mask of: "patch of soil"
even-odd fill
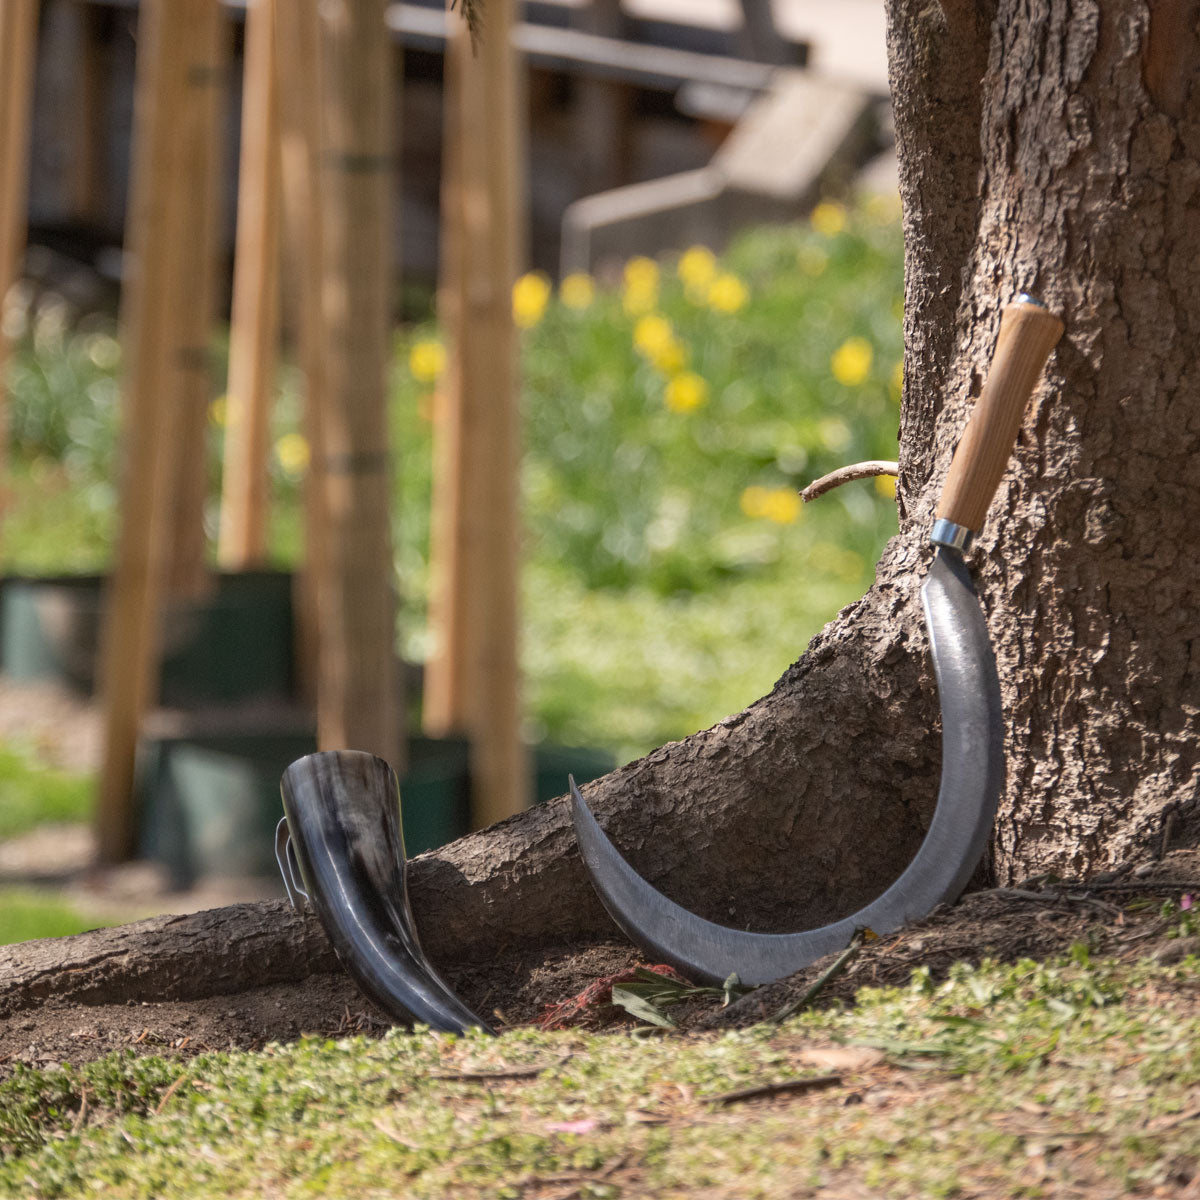
[[[36,1011],[18,1014],[0,1023],[0,1077],[6,1077],[18,1063],[41,1068],[60,1063],[79,1064],[125,1048],[139,1055],[154,1054],[184,1058],[211,1050],[257,1049],[272,1041],[293,1041],[305,1033],[334,1036],[385,1030],[388,1025],[345,975],[321,975],[293,984],[256,988],[233,995],[198,1000],[116,1005],[49,1002]]]
[[[47,763],[65,770],[84,772],[94,770],[99,763],[101,751],[102,714],[95,700],[54,682],[14,681],[0,676],[0,739],[28,744]]]
[[[335,973],[198,1000],[129,1003],[117,1005],[49,1001],[34,1011],[23,1011],[0,1021],[0,1079],[7,1078],[18,1064],[42,1068],[58,1063],[81,1064],[119,1049],[183,1059],[212,1050],[258,1049],[272,1041],[289,1042],[305,1034],[333,1037],[382,1035],[394,1023],[361,994],[348,975]],[[443,973],[447,981],[475,1011],[492,1019],[499,1028],[533,1023],[546,1005],[574,996],[598,977],[624,970],[639,960],[635,948],[612,941],[588,946],[534,948],[485,963],[462,964]]]
[[[974,893],[896,935],[866,943],[841,974],[821,987],[812,1004],[850,1003],[860,987],[905,984],[918,966],[942,978],[954,962],[1050,957],[1082,942],[1096,955],[1176,961],[1200,950],[1200,938],[1167,937],[1178,919],[1161,916],[1161,902],[1200,892],[1200,850],[1175,851],[1146,869],[1073,887],[1045,883]],[[379,1035],[392,1024],[360,994],[351,980],[339,972],[202,1000],[116,1005],[51,1002],[0,1021],[0,1079],[21,1063],[32,1066],[89,1061],[118,1048],[184,1058],[206,1050],[257,1049],[269,1042],[294,1040],[306,1032],[324,1036]],[[580,946],[541,946],[503,952],[490,961],[443,966],[444,977],[471,1007],[503,1028],[533,1023],[549,1007],[572,999],[599,980],[645,961],[631,945],[613,941]],[[755,990],[724,1010],[717,998],[696,1000],[671,1012],[686,1033],[741,1026],[764,1020],[811,989],[837,956],[832,956],[791,977]],[[589,1025],[629,1020],[607,1004],[603,1013],[580,1014]]]
[[[810,1000],[816,1006],[851,1001],[859,988],[904,985],[918,968],[927,969],[935,980],[941,980],[956,962],[976,964],[986,958],[1009,964],[1023,958],[1039,960],[1062,954],[1075,944],[1084,944],[1092,955],[1130,959],[1152,957],[1166,963],[1200,951],[1200,938],[1167,937],[1179,919],[1161,916],[1162,904],[1191,894],[1200,908],[1200,848],[1186,848],[1169,853],[1156,862],[1074,886],[1042,882],[976,892],[887,938],[865,942],[841,972],[826,982]],[[739,1028],[765,1020],[809,993],[840,956],[832,955],[785,979],[757,989],[726,1008],[696,1014],[696,1028]]]

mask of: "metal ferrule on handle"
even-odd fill
[[[944,546],[964,552],[968,549],[974,535],[970,529],[944,518],[936,518],[929,536],[930,543],[939,546]]]
[[[1049,355],[1064,331],[1063,322],[1039,301],[1022,293],[1003,313],[989,377],[955,453],[935,515],[930,541],[964,551],[982,524],[1010,458],[1028,401]]]

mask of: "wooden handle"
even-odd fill
[[[1003,311],[994,357],[985,386],[953,458],[935,516],[978,533],[1014,447],[1026,405],[1050,352],[1063,334],[1064,326],[1060,319],[1030,297],[1021,297]]]

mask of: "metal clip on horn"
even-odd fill
[[[399,817],[399,787],[395,774],[384,760],[361,751],[333,751],[309,755],[289,765],[280,782],[285,816],[276,830],[276,854],[292,906],[305,902],[315,911],[343,964],[365,994],[397,1020],[423,1023],[438,1031],[459,1032],[474,1026],[490,1032],[485,1023],[459,1000],[425,957],[417,936],[406,890],[406,863]]]

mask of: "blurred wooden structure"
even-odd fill
[[[887,95],[883,0],[771,0],[776,29],[762,34],[762,0],[620,0],[571,0],[524,0],[512,37],[529,70],[531,260],[552,273],[556,270],[564,209],[573,202],[599,191],[705,166],[721,136],[768,85],[779,60],[881,99]],[[52,238],[79,236],[81,253],[120,240],[126,129],[124,118],[132,62],[137,0],[41,0],[50,17],[60,11],[87,15],[43,22],[54,66],[41,65],[42,82],[59,84],[44,89],[40,102],[59,123],[42,125],[35,154],[34,219]],[[407,280],[434,278],[437,253],[443,57],[448,34],[460,19],[438,0],[390,2],[385,18],[394,44],[403,58],[403,103],[406,116],[398,141],[404,165],[397,197],[397,256]],[[90,136],[92,168],[82,174],[98,183],[84,213],[72,200],[81,181],[75,165],[85,123],[104,136]],[[606,135],[592,124],[599,113],[618,144],[611,152],[599,149]],[[223,202],[224,235],[232,247],[233,194]],[[245,10],[245,0],[223,0],[235,25]],[[99,79],[84,92],[78,82],[91,75]],[[102,271],[116,259],[102,250]]]
[[[276,373],[280,324],[280,216],[281,194],[275,14],[275,0],[254,0],[246,10],[237,219],[225,426],[224,463],[217,558],[223,569],[243,570],[264,566],[267,560],[267,497],[270,412]]]
[[[191,275],[198,262],[206,264],[212,248],[200,245],[212,224],[199,209],[213,192],[209,176],[215,157],[211,151],[210,93],[222,79],[220,40],[226,31],[217,0],[146,0],[141,9],[136,146],[127,242],[131,261],[122,303],[121,331],[125,352],[123,448],[119,486],[121,516],[101,651],[104,751],[96,808],[98,848],[102,861],[120,861],[134,854],[135,823],[131,800],[136,746],[143,715],[153,703],[160,656],[161,620],[181,499],[189,489],[178,489],[184,456],[205,457],[194,442],[194,414],[186,410],[197,394],[187,375],[207,370],[211,311],[201,309],[211,292]]]
[[[449,370],[436,400],[434,509],[432,519],[430,624],[434,650],[425,672],[424,730],[434,737],[465,733],[471,741],[472,819],[478,829],[526,807],[530,793],[530,767],[521,733],[518,600],[519,576],[518,487],[519,427],[516,342],[511,292],[524,256],[524,154],[520,125],[518,63],[512,43],[513,0],[496,0],[487,7],[486,28],[475,47],[464,24],[452,36],[446,61],[442,260],[439,313],[449,348]]]
[[[477,824],[485,824],[527,803],[528,769],[521,740],[517,640],[517,415],[511,287],[525,261],[524,126],[527,112],[559,137],[535,168],[554,175],[553,200],[535,209],[535,224],[556,243],[566,205],[585,191],[708,165],[714,146],[779,76],[779,62],[800,56],[794,14],[838,11],[846,47],[857,50],[851,12],[879,9],[878,0],[786,0],[778,13],[782,39],[766,20],[763,0],[628,0],[530,1],[517,23],[512,0],[496,0],[475,55],[458,16],[431,4],[360,0],[249,0],[225,488],[219,559],[239,571],[263,561],[269,401],[278,345],[280,268],[290,281],[282,316],[294,327],[305,386],[307,564],[300,606],[310,685],[318,698],[321,743],[369,748],[400,765],[403,704],[394,655],[389,450],[383,401],[393,255],[388,240],[396,141],[387,128],[393,52],[400,45],[415,77],[406,96],[423,114],[405,123],[405,152],[418,155],[432,181],[446,133],[441,310],[451,342],[451,370],[439,396],[433,616],[438,657],[429,666],[424,719],[430,733],[466,732],[472,740]],[[202,452],[210,388],[207,342],[214,244],[223,241],[218,199],[221,85],[227,80],[227,18],[245,8],[243,0],[140,0],[133,179],[127,213],[128,288],[122,304],[128,404],[120,534],[106,644],[107,748],[98,819],[106,859],[131,851],[129,785],[140,718],[152,702],[163,596],[203,592],[208,576],[202,518],[208,465]],[[29,71],[36,0],[0,0],[0,64],[17,64],[0,78],[0,284],[14,276],[23,199],[21,138],[29,129]],[[109,64],[132,57],[130,0],[45,0],[57,10],[90,14],[63,24],[80,62],[80,87],[96,93],[70,139],[78,145],[102,108],[120,108],[98,80],[96,30],[107,28]],[[405,205],[408,246],[431,269],[436,242],[436,183]],[[70,208],[93,217],[104,209],[95,184],[114,155],[107,145],[72,175]],[[580,123],[599,114],[617,146],[577,167]],[[518,54],[537,71],[527,93],[517,66]],[[577,105],[575,120],[562,121],[563,104]],[[111,34],[126,29],[119,56]]]
[[[389,239],[390,180],[396,166],[390,128],[392,48],[384,33],[385,0],[342,0],[320,6],[322,126],[319,158],[323,209],[321,343],[328,400],[321,413],[324,574],[318,583],[317,608],[320,639],[317,700],[319,745],[369,750],[401,769],[404,746],[395,641],[396,619],[390,523],[392,468],[386,413],[386,377],[390,354],[391,254]]]
[[[315,74],[287,76],[286,126],[289,136],[293,210],[299,188],[314,187],[321,200],[291,213],[291,227],[308,235],[299,273],[306,295],[299,307],[304,359],[316,384],[307,397],[317,458],[310,493],[317,552],[310,570],[313,611],[321,631],[317,700],[320,745],[368,749],[401,766],[404,747],[395,653],[395,611],[389,514],[391,478],[384,391],[389,328],[388,178],[394,166],[388,120],[391,55],[383,30],[383,0],[345,0],[322,8],[297,0],[254,0],[255,52],[249,57],[252,136],[244,145],[245,222],[234,345],[242,431],[229,472],[265,471],[268,394],[278,329],[277,213],[282,151],[274,109],[275,38],[300,48]],[[101,860],[117,862],[134,853],[133,774],[140,724],[155,698],[165,594],[202,587],[206,572],[201,508],[206,491],[205,425],[211,393],[208,374],[213,236],[219,139],[214,94],[225,78],[223,45],[229,31],[219,0],[143,0],[140,17],[134,169],[127,241],[133,262],[122,300],[122,339],[127,349],[120,529],[106,615],[103,651],[104,754],[96,816]],[[262,552],[263,492],[243,478],[232,561],[246,567]],[[257,394],[254,431],[249,430],[249,395]]]
[[[0,6],[0,404],[4,403],[3,377],[8,348],[4,311],[10,289],[18,279],[24,249],[33,79],[38,8],[38,0],[5,0]],[[0,418],[0,453],[6,452],[6,421]]]

